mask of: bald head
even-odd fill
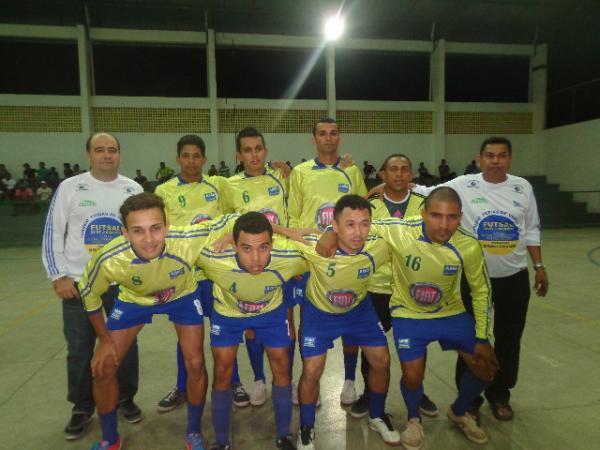
[[[462,209],[462,202],[457,192],[453,189],[445,186],[441,186],[433,190],[427,197],[424,202],[424,209],[429,210],[432,203],[436,201],[446,203],[454,203],[458,205],[460,212]]]
[[[116,147],[119,152],[120,152],[120,144],[117,138],[113,135],[109,133],[105,132],[98,132],[93,134],[87,139],[86,144],[86,151],[89,152],[93,147],[94,143],[98,138],[103,137],[107,137],[111,139],[116,143]]]

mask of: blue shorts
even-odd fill
[[[329,348],[333,348],[333,341],[339,337],[343,337],[345,345],[376,346],[387,346],[387,340],[380,321],[372,305],[371,299],[367,296],[360,304],[348,312],[341,314],[332,314],[319,310],[308,300],[304,303],[301,315],[301,345],[300,350],[303,357],[317,356],[326,353]]]
[[[198,283],[199,291],[200,289],[201,300],[203,311],[203,315],[208,318],[212,317],[213,305],[214,301],[213,292],[213,282],[207,279]]]
[[[117,299],[109,315],[106,324],[108,330],[120,330],[130,328],[138,325],[151,323],[154,314],[167,314],[171,322],[181,325],[203,325],[203,310],[200,292],[200,287],[196,291],[181,298],[158,305],[145,306],[123,301]]]
[[[475,331],[475,323],[473,317],[465,312],[460,314],[447,317],[427,319],[416,319],[392,317],[392,323],[395,345],[400,361],[412,361],[425,355],[427,345],[434,341],[439,341],[442,350],[458,350],[473,354],[476,342]]]
[[[212,347],[226,347],[235,346],[242,342],[242,337],[245,330],[250,329],[255,330],[256,340],[265,346],[274,348],[289,347],[290,343],[290,337],[289,324],[287,318],[287,309],[284,303],[274,310],[266,313],[248,317],[230,317],[224,316],[213,310],[211,321],[211,327],[210,334]]]

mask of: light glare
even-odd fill
[[[344,28],[344,21],[338,16],[340,15],[335,15],[327,20],[325,24],[325,36],[327,40],[335,40],[339,38],[343,34]]]

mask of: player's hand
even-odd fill
[[[323,233],[317,244],[315,250],[320,256],[328,258],[330,257],[334,257],[337,249],[338,241],[337,233],[329,230]]]
[[[75,286],[74,279],[70,277],[65,276],[55,280],[51,283],[57,296],[63,300],[79,298],[79,292]]]
[[[111,364],[117,367],[119,363],[115,345],[111,339],[109,337],[101,339],[96,347],[91,363],[92,377],[103,376],[105,367]]]
[[[218,253],[222,252],[228,248],[229,246],[233,246],[234,242],[233,235],[232,233],[228,233],[213,242],[212,249],[213,251]]]
[[[368,199],[375,195],[383,195],[384,192],[384,188],[385,184],[383,183],[372,188],[367,194],[365,198]]]
[[[549,283],[547,273],[545,269],[539,268],[541,269],[536,269],[535,274],[534,288],[536,291],[537,296],[545,297],[548,291]]]
[[[408,189],[412,191],[413,190],[416,188],[417,184],[412,182],[409,182],[408,185]]]
[[[474,356],[473,356],[471,369],[477,377],[486,381],[492,381],[499,367],[499,364],[492,345],[488,343],[477,343],[475,346]]]
[[[351,154],[346,153],[342,155],[341,154],[341,158],[339,166],[342,170],[343,169],[347,168],[355,164]]]
[[[286,162],[277,160],[275,161],[271,161],[270,163],[271,167],[275,169],[279,169],[282,172],[282,176],[285,178],[289,177],[290,174],[292,169],[289,166]]]

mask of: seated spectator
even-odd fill
[[[137,169],[136,172],[136,177],[134,177],[134,181],[135,181],[139,184],[146,190],[146,185],[148,181],[147,177],[145,177],[142,173],[140,169]]]
[[[14,198],[16,183],[16,181],[12,178],[11,174],[7,171],[5,175],[1,180],[2,184],[3,184],[6,198],[10,199]]]
[[[22,165],[24,169],[23,172],[23,179],[26,180],[29,186],[35,186],[37,182],[36,180],[37,172],[35,169],[31,168],[29,164],[27,163],[26,163]]]
[[[74,176],[74,172],[72,168],[70,163],[63,163],[63,171],[64,179],[70,178],[70,177]]]
[[[164,183],[170,179],[174,176],[175,172],[172,168],[166,166],[165,162],[160,162],[160,166],[158,170],[157,171],[155,176],[159,183],[160,184]]]
[[[44,162],[39,162],[39,166],[37,170],[37,179],[40,184],[44,181],[48,182],[49,171],[46,167]]]
[[[10,172],[7,169],[5,165],[6,164],[0,164],[0,180],[11,176]]]
[[[22,212],[24,212],[27,208],[34,209],[28,205],[32,205],[35,199],[33,190],[29,186],[25,179],[22,179],[17,182],[15,189],[13,207],[13,215],[17,215]]]
[[[477,165],[475,160],[472,160],[470,164],[467,165],[464,173],[465,175],[472,174],[476,174],[480,172],[480,170]]]
[[[419,177],[424,179],[430,176],[427,168],[425,167],[424,162],[420,162],[418,169]]]
[[[440,164],[438,168],[439,172],[440,182],[445,182],[450,180],[456,177],[456,173],[454,173],[450,172],[450,168],[445,159],[442,159]]]
[[[208,175],[211,176],[215,176],[219,173],[218,172],[214,164],[211,164],[211,165],[208,171]]]
[[[36,192],[36,196],[38,201],[44,203],[48,203],[50,200],[52,196],[53,192],[52,188],[47,185],[49,184],[45,181],[41,181],[40,186],[37,190]]]
[[[220,166],[218,170],[218,175],[222,176],[227,178],[230,177],[230,170],[228,166],[226,165],[224,161],[220,161]]]
[[[376,170],[374,166],[368,163],[368,161],[364,161],[363,165],[363,169],[364,175],[365,180],[374,178],[376,173]]]
[[[49,187],[51,187],[54,192],[60,183],[60,178],[58,173],[55,167],[51,166],[49,170],[48,180],[47,180]]]
[[[235,171],[236,174],[244,171],[244,167],[243,162],[240,161],[238,165],[236,166]]]
[[[79,164],[77,163],[75,163],[73,167],[73,171],[74,175],[78,175],[83,173],[87,171],[81,169]]]

